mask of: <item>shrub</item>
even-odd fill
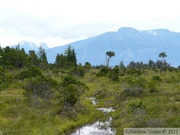
[[[16,76],[18,80],[19,79],[23,81],[25,78],[30,78],[31,76],[31,74],[29,70],[25,70],[21,72]]]
[[[5,82],[4,78],[5,74],[4,75],[4,70],[0,65],[0,85],[4,80]]]
[[[133,86],[141,87],[145,87],[147,83],[147,82],[144,78],[140,77],[137,78],[127,77],[125,78],[125,82],[126,80],[129,85],[135,87]]]
[[[32,66],[28,69],[31,75],[31,76],[35,77],[38,76],[42,76],[42,73],[40,69],[35,66]]]
[[[133,118],[135,121],[135,127],[144,127],[146,123],[146,119],[147,113],[145,104],[140,100],[139,103],[133,103],[129,104],[129,109],[132,114],[133,112],[134,118]]]
[[[85,91],[83,90],[87,90],[88,88],[85,84],[81,82],[76,80],[70,76],[65,76],[67,77],[64,77],[62,82],[61,85],[61,90],[59,91],[61,95],[60,98],[61,109],[59,113],[62,115],[64,115],[70,117],[74,117],[77,111],[76,109],[76,105],[80,106],[80,95]]]
[[[103,99],[108,97],[112,94],[111,93],[108,89],[104,88],[100,89],[97,89],[94,94],[94,96],[98,99]]]
[[[128,69],[127,72],[127,74],[132,75],[139,75],[137,76],[141,75],[141,70],[132,68],[133,69]]]
[[[150,81],[149,80],[147,87],[148,85],[149,91],[150,93],[157,92],[158,92],[158,87],[157,86],[159,82],[161,82],[162,79],[158,76],[153,76]]]
[[[64,93],[64,103],[67,105],[74,106],[75,104],[78,100],[78,95],[77,91],[78,91],[76,87],[73,85],[69,85],[65,88]]]
[[[85,73],[85,69],[81,66],[77,66],[79,67],[74,67],[70,72],[71,75],[75,76],[84,77]]]
[[[140,102],[138,103],[131,103],[130,102],[129,107],[132,113],[133,111],[135,114],[135,110],[138,109],[145,109],[146,107],[140,99]]]
[[[159,82],[163,81],[162,80],[159,76],[153,76],[151,79],[151,80]]]
[[[33,104],[35,106],[40,105],[40,102],[44,102],[48,99],[50,99],[53,92],[53,88],[54,90],[58,85],[58,83],[52,79],[47,77],[41,76],[37,76],[37,77],[29,79],[27,83],[23,86],[24,91],[25,89],[24,95],[26,96],[28,103]]]
[[[143,94],[144,92],[144,88],[142,87],[135,87],[137,86],[128,88],[121,92],[121,96],[130,97],[137,97]]]
[[[108,74],[109,70],[107,67],[102,67],[100,71],[98,72],[96,76],[100,77],[104,76]]]
[[[76,80],[70,76],[66,76],[63,80],[61,84],[61,88],[62,88],[60,92],[61,94],[61,95],[62,100],[63,98],[64,106],[69,106],[70,104],[70,107],[74,106],[74,105],[78,100],[80,103],[80,96],[84,91],[88,89],[88,88],[85,84],[81,82]]]
[[[157,92],[158,92],[157,83],[156,82],[151,80],[150,82],[149,80],[147,87],[148,85],[149,91],[150,93]]]
[[[88,62],[86,62],[84,66],[85,69],[88,70],[92,67],[90,63]]]
[[[120,68],[117,67],[113,68],[110,72],[109,79],[113,81],[119,81],[119,69]]]

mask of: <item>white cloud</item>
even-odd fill
[[[29,1],[21,0],[0,0],[0,42],[2,46],[19,42],[26,39],[40,41],[45,41],[49,43],[48,45],[51,46],[60,45],[83,38],[80,37],[86,37],[95,36],[104,32],[109,31],[115,31],[122,27],[126,26],[133,27],[137,29],[147,29],[166,28],[175,31],[180,31],[180,15],[179,0],[122,0],[66,0],[33,0]]]

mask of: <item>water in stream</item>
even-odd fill
[[[117,132],[110,127],[110,126],[112,119],[110,116],[109,119],[104,122],[98,121],[96,121],[96,122],[92,124],[88,124],[84,126],[77,130],[75,130],[77,131],[71,134],[72,135],[115,135],[116,133]],[[99,108],[96,110],[101,110],[102,112],[107,113],[114,111],[111,107],[109,108]],[[90,99],[95,106],[96,104],[95,98],[90,98]]]

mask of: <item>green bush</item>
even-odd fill
[[[110,71],[109,79],[113,81],[119,81],[119,68],[117,66]]]
[[[98,77],[106,76],[109,72],[109,69],[106,67],[102,67],[101,70],[95,75]]]
[[[61,96],[62,100],[63,98],[64,106],[69,106],[70,104],[70,107],[74,106],[74,105],[78,100],[80,103],[80,96],[84,91],[88,89],[88,87],[83,83],[79,81],[78,81],[70,76],[66,76],[63,80],[61,84],[61,91],[60,89]]]
[[[90,63],[88,62],[86,62],[84,66],[84,68],[87,70],[85,71],[90,70],[91,66],[92,67]]]
[[[151,93],[156,92],[158,92],[158,84],[163,80],[158,76],[153,76],[149,82],[148,83],[147,87],[149,88],[149,92]]]
[[[84,77],[85,73],[85,69],[81,66],[76,66],[78,67],[74,67],[70,72],[71,75],[74,76]]]
[[[2,82],[6,80],[4,80],[5,74],[4,72],[5,72],[3,68],[0,66],[0,84],[4,83]]]
[[[74,106],[75,104],[78,100],[78,92],[76,91],[78,91],[76,87],[73,85],[69,85],[65,88],[64,93],[65,91],[64,97],[65,95],[64,99],[64,103],[67,105]]]
[[[147,82],[144,78],[140,77],[137,78],[127,77],[126,76],[125,80],[129,85],[135,87],[133,86],[141,87],[145,87],[147,83]]]
[[[151,79],[151,80],[159,82],[161,82],[163,80],[159,77],[161,76],[153,76]]]
[[[41,76],[42,76],[42,71],[38,68],[36,66],[32,66],[28,69],[32,77]]]
[[[97,99],[104,99],[110,96],[111,94],[111,92],[109,90],[105,88],[100,88],[102,89],[97,89],[94,94],[94,95],[96,98]]]
[[[144,92],[144,88],[142,87],[135,87],[137,86],[128,88],[121,92],[121,96],[130,97],[136,97],[141,96]]]
[[[21,72],[15,77],[18,79],[22,80],[22,81],[26,78],[30,78],[31,76],[31,74],[29,70],[25,70]]]
[[[37,106],[41,105],[40,103],[44,104],[48,99],[50,99],[54,89],[58,86],[58,83],[52,79],[44,76],[37,76],[37,77],[29,79],[27,83],[23,86],[24,91],[25,89],[24,95],[26,96],[28,103],[32,104],[33,106]]]
[[[126,71],[128,75],[139,75],[137,76],[141,75],[141,70],[140,69],[136,69],[132,68],[133,69],[129,69]]]
[[[158,89],[156,81],[151,81],[153,80],[149,81],[147,87],[148,85],[149,91],[150,93],[157,92],[158,92]]]

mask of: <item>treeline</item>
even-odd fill
[[[1,48],[0,46],[0,66],[4,67],[5,68],[12,69],[16,68],[20,69],[24,67],[30,67],[28,66],[32,65],[40,67],[47,67],[48,65],[48,63],[45,51],[41,46],[37,54],[34,50],[30,50],[28,55],[26,53],[24,49],[25,48],[21,48],[18,46],[15,48],[11,48],[8,46],[4,48]]]
[[[8,46],[4,48],[1,48],[0,46],[0,66],[10,69],[13,68],[18,68],[20,69],[24,67],[28,67],[31,65],[33,65],[42,69],[53,68],[68,68],[75,67],[77,66],[77,62],[75,50],[70,46],[68,46],[64,53],[65,54],[57,54],[54,63],[48,63],[45,50],[40,46],[38,51],[36,53],[34,50],[30,50],[28,53],[28,55],[25,51],[24,48],[20,48],[20,46],[18,46],[15,48],[11,48]],[[143,68],[156,69],[160,69],[164,68],[164,70],[171,68],[173,67],[169,64],[163,59],[164,60],[159,60],[154,62],[153,60],[149,60],[149,63],[137,62],[132,61],[126,66],[123,63],[123,61],[120,62],[119,67],[122,68],[127,67],[125,68]],[[94,67],[99,67],[98,65]],[[89,62],[86,63],[90,64]]]
[[[51,65],[56,67],[57,68],[67,68],[77,66],[76,54],[75,53],[74,48],[73,48],[70,46],[69,45],[64,54],[57,54],[56,59],[54,64],[52,64],[48,63],[46,53],[44,49],[40,45],[38,52],[33,51],[35,50],[30,50],[28,54],[25,52],[24,48],[20,48],[18,45],[16,48],[11,48],[8,46],[4,48],[1,48],[0,46],[0,66],[10,69],[13,68],[17,68],[19,69],[33,65],[42,69],[46,69],[50,67]]]
[[[88,62],[85,63],[84,66],[81,64],[77,64],[76,54],[74,48],[73,48],[69,45],[66,49],[64,53],[65,54],[57,54],[54,63],[48,63],[45,50],[40,46],[38,51],[36,53],[34,50],[30,50],[27,55],[24,49],[19,46],[15,48],[11,48],[8,46],[4,48],[0,48],[0,67],[1,83],[3,79],[4,81],[4,71],[6,70],[23,69],[27,69],[28,67],[28,71],[26,70],[17,75],[16,78],[21,78],[19,79],[24,80],[24,78],[29,78],[33,76],[35,75],[33,74],[39,74],[38,70],[46,70],[50,69],[54,72],[58,72],[59,69],[68,69],[69,74],[72,75],[83,77],[85,73],[85,71],[92,67],[90,63]],[[167,57],[166,53],[164,52],[163,52],[159,54],[159,58],[164,58],[159,60],[155,62],[151,60],[150,59],[148,63],[138,62],[131,61],[127,66],[124,65],[122,60],[117,66],[116,66],[112,68],[109,67],[109,63],[111,56],[112,58],[115,54],[115,53],[111,51],[105,53],[108,56],[107,61],[107,65],[98,65],[93,67],[95,68],[99,68],[101,69],[97,76],[102,76],[111,70],[108,69],[114,69],[110,71],[116,72],[110,75],[111,76],[115,76],[114,74],[118,72],[116,76],[120,74],[129,73],[131,72],[140,74],[145,69],[149,69],[157,71],[167,71],[178,70],[178,68],[175,68],[166,62],[165,57]],[[7,78],[6,81],[8,80]]]
[[[158,70],[156,69],[165,70],[169,70],[167,69],[171,70],[173,67],[168,63],[166,61],[158,60],[157,61],[149,60],[148,63],[138,62],[131,61],[126,67],[123,63],[123,61],[120,62],[119,66],[120,68],[124,68],[133,69],[131,68],[138,69],[151,69]]]

